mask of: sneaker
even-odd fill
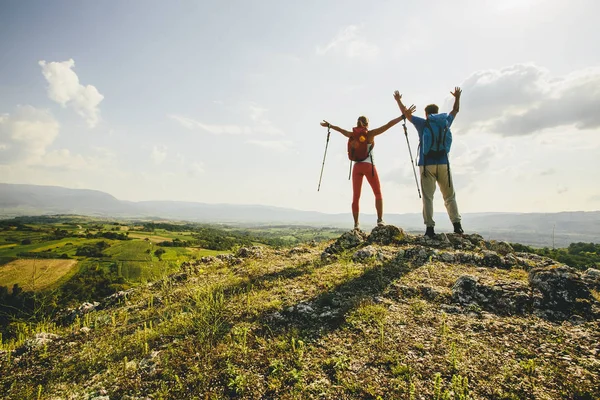
[[[433,239],[435,235],[434,231],[434,227],[427,227],[424,236],[426,236],[432,239]]]
[[[352,230],[356,231],[359,231],[360,230],[360,226],[358,222],[356,224],[355,222],[354,229]]]
[[[383,220],[382,219],[378,219],[377,222],[377,226],[382,227],[380,226],[385,226],[385,224]]]
[[[461,222],[455,222],[457,223],[453,223],[454,229],[454,233],[459,234],[463,234],[464,232],[464,231],[461,225]]]

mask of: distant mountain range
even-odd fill
[[[133,202],[119,200],[107,193],[93,190],[34,185],[0,184],[0,217],[6,218],[22,215],[73,214],[101,217],[163,219],[183,220],[196,222],[252,225],[287,224],[352,228],[352,218],[350,213],[333,214],[259,205],[214,204],[172,201],[149,201]],[[463,213],[463,226],[467,232],[478,232],[488,239],[504,240],[537,246],[562,247],[578,241],[600,243],[600,211],[545,213]],[[404,214],[386,214],[385,221],[409,231],[424,231],[421,213]],[[451,225],[445,213],[436,213],[436,232],[451,232]],[[376,220],[374,215],[361,215],[365,230],[373,227],[366,222]]]

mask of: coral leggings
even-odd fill
[[[359,201],[361,193],[363,178],[365,176],[373,191],[376,200],[382,199],[382,195],[377,170],[373,164],[366,162],[359,162],[354,164],[352,174],[353,197],[352,208],[353,213],[359,213]]]

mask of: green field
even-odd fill
[[[262,227],[216,226],[182,222],[109,220],[70,215],[19,217],[9,220],[0,220],[0,285],[10,290],[16,282],[23,290],[54,296],[52,302],[73,305],[83,301],[90,301],[141,283],[155,280],[177,271],[183,262],[230,252],[240,247],[256,245],[265,245],[277,247],[294,245],[314,240],[320,241],[339,236],[340,230],[325,228],[313,228],[298,226],[266,226]]]

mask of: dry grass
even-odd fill
[[[7,286],[10,290],[15,283],[18,283],[24,290],[37,291],[45,289],[49,287],[73,269],[77,265],[77,260],[41,259],[19,259],[11,262],[5,265],[0,267],[0,285]]]

